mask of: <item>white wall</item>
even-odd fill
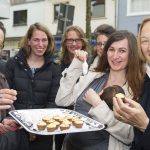
[[[54,22],[53,19],[54,7],[53,9],[54,4],[58,4],[61,2],[69,2],[70,5],[74,5],[75,7],[74,18],[73,25],[77,25],[81,27],[85,32],[86,28],[86,0],[44,0],[46,1],[34,2],[36,3],[31,3],[16,5],[11,6],[10,11],[10,19],[3,20],[7,30],[7,37],[19,37],[24,36],[27,30],[30,25],[36,22],[41,22],[47,25],[54,36],[56,34],[57,28],[57,22]],[[106,0],[106,17],[100,18],[95,18],[91,20],[91,31],[93,32],[96,27],[101,24],[106,23],[111,24],[109,25],[115,26],[115,0]],[[27,26],[13,26],[13,11],[22,10],[24,9],[27,9],[28,11],[28,15]]]
[[[9,10],[10,8],[10,4],[9,0],[0,0],[0,18],[9,18],[9,12],[10,14]]]

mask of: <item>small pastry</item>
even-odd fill
[[[37,126],[38,130],[43,131],[41,130],[45,130],[47,124],[43,121],[39,121],[41,122],[37,123]]]

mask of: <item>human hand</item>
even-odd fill
[[[3,134],[11,131],[15,131],[21,126],[13,119],[9,118],[5,118],[2,122],[1,124],[0,122],[0,134]]]
[[[92,105],[94,107],[95,107],[100,104],[101,100],[102,101],[100,98],[99,94],[97,94],[91,87],[90,90],[89,88],[85,94],[84,99],[87,103],[88,103]]]
[[[146,128],[149,122],[149,119],[141,105],[133,100],[126,98],[123,100],[119,98],[114,97],[113,100],[113,111],[116,118],[121,121],[129,124],[135,127],[144,132],[144,131]]]
[[[75,58],[77,58],[81,61],[83,62],[87,60],[88,53],[86,51],[80,50],[75,50],[75,56],[74,54]]]
[[[17,94],[16,90],[10,89],[0,89],[0,110],[10,109],[8,108],[10,108],[12,103],[16,100],[16,96]]]

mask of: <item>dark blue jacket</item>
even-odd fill
[[[33,75],[30,68],[27,63],[25,55],[23,49],[20,49],[20,50],[17,55],[12,58],[10,58],[6,64],[6,68],[5,75],[9,84],[10,88],[17,90],[17,99],[14,104],[15,108],[18,109],[24,109],[41,108],[45,108],[56,107],[55,102],[55,97],[59,86],[60,76],[61,78],[60,66],[54,63],[53,62],[51,53],[46,54],[45,57],[45,61],[44,65],[40,68],[36,70],[35,74]]]
[[[150,121],[144,133],[139,130],[135,128],[135,137],[132,148],[130,149],[135,150],[150,150]],[[148,117],[150,118],[150,79],[147,74],[145,77],[144,84],[144,86],[141,99],[140,102],[140,103],[144,109]]]

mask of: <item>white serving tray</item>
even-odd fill
[[[82,132],[91,131],[95,131],[104,129],[104,125],[101,123],[97,121],[83,115],[75,111],[66,109],[57,109],[53,108],[51,109],[34,109],[18,110],[14,110],[9,112],[10,115],[24,128],[29,132],[32,133],[42,135],[50,135],[68,133]],[[71,126],[69,129],[61,131],[59,128],[57,129],[53,132],[47,132],[47,129],[43,130],[44,131],[39,131],[37,127],[37,123],[42,120],[42,117],[47,116],[55,116],[57,115],[61,116],[67,115],[71,115],[75,117],[80,118],[84,123],[82,128],[77,128],[72,125]]]

